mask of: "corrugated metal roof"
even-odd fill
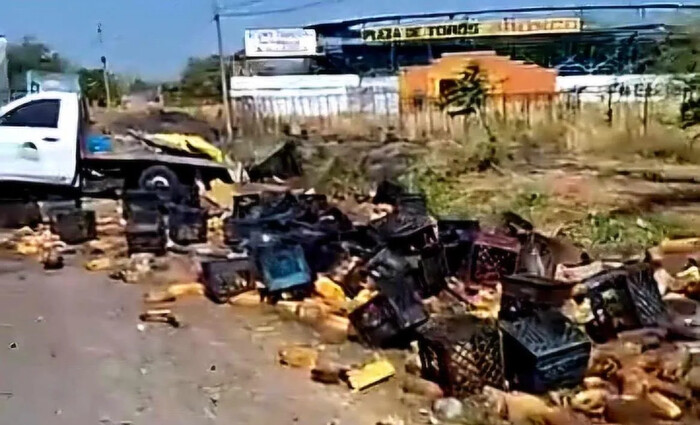
[[[619,1],[609,1],[604,4],[593,4],[590,0],[586,3],[563,6],[535,6],[512,8],[477,9],[467,10],[443,11],[434,12],[379,15],[329,21],[306,25],[305,28],[321,30],[333,28],[350,27],[355,25],[394,21],[402,21],[435,19],[439,18],[448,19],[464,16],[471,16],[509,14],[560,13],[568,12],[572,13],[579,12],[613,11],[658,10],[700,10],[700,2],[675,2],[639,3]]]

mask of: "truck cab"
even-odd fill
[[[79,185],[80,139],[85,128],[84,121],[86,117],[78,93],[60,92],[41,92],[13,101],[0,109],[0,185],[4,186],[18,184],[25,186],[30,185],[43,188],[52,187],[56,189],[78,189]]]
[[[85,142],[90,125],[88,103],[76,92],[47,91],[31,94],[12,102],[0,109],[0,198],[5,199],[78,198],[84,195],[100,197],[135,188],[157,191],[164,200],[179,202],[191,196],[198,180],[207,185],[215,178],[228,183],[232,182],[232,175],[226,164],[209,159],[184,155],[175,155],[149,149],[124,152],[89,152]]]

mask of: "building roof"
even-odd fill
[[[510,8],[480,9],[455,11],[446,11],[422,13],[380,15],[322,22],[304,26],[307,28],[319,30],[327,30],[351,27],[351,26],[385,22],[394,22],[428,19],[453,19],[457,17],[471,17],[483,15],[542,13],[572,12],[621,11],[629,11],[642,10],[646,11],[661,10],[700,10],[700,2],[673,2],[641,3],[635,4],[616,2],[610,2],[609,4],[597,5],[590,4],[567,6],[541,6]]]

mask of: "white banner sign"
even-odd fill
[[[280,28],[276,29],[253,29],[245,31],[245,52],[247,57],[277,57],[300,56],[309,56],[316,55],[317,44],[316,39],[316,33],[314,29],[291,28]]]

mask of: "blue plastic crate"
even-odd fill
[[[91,153],[112,152],[112,142],[110,136],[104,135],[90,135],[87,139],[86,146],[87,144],[87,150]]]
[[[256,260],[259,271],[263,279],[263,283],[269,292],[281,292],[310,284],[312,281],[311,271],[305,258],[303,249],[298,245],[285,246],[285,245],[274,244],[260,248],[256,254]]]

